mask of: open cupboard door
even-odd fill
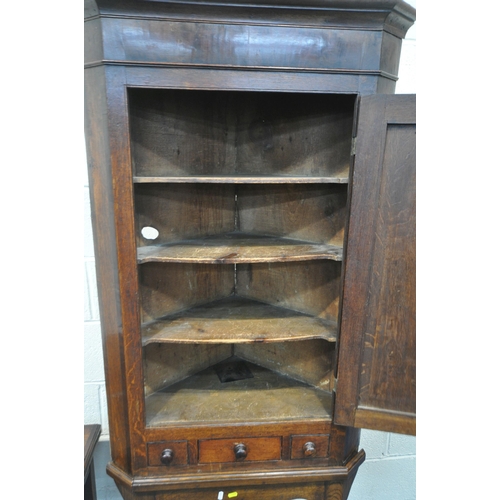
[[[354,144],[354,166],[351,179],[351,205],[347,241],[337,377],[337,389],[334,420],[336,424],[415,435],[416,429],[416,321],[415,316],[416,300],[415,251],[416,235],[416,99],[415,95],[373,95],[360,98],[356,137]]]

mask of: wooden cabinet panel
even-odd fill
[[[416,222],[415,201],[415,96],[392,96],[378,95],[361,98],[352,185],[351,213],[348,230],[343,302],[335,421],[340,424],[366,427],[389,431],[415,433],[415,341],[416,335],[415,312],[415,231]]]
[[[264,437],[262,438],[245,438],[225,439],[203,440],[199,441],[199,463],[217,463],[243,461],[247,462],[252,461],[281,460],[281,437]]]
[[[230,487],[223,487],[216,489],[209,489],[182,491],[173,491],[169,493],[156,495],[155,500],[217,500],[221,498],[224,500],[297,500],[324,500],[325,489],[324,482],[309,484],[299,484],[287,486],[276,485],[264,487],[252,486]],[[342,491],[340,485],[336,491]],[[332,497],[339,500],[342,497]]]

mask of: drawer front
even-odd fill
[[[314,484],[299,484],[287,486],[278,485],[274,486],[252,487],[234,487],[214,489],[204,489],[181,491],[173,491],[169,493],[155,495],[155,500],[218,500],[222,498],[222,500],[325,500],[325,488],[324,483],[316,483]]]
[[[212,463],[261,461],[276,460],[281,460],[281,450],[282,446],[281,437],[260,437],[256,438],[224,439],[199,440],[199,463]]]
[[[329,435],[296,435],[291,437],[291,459],[325,458],[328,457],[329,449]]]
[[[166,467],[180,465],[186,465],[188,461],[187,441],[162,441],[160,442],[154,442],[148,443],[147,449],[148,457],[148,465],[153,466],[164,466]]]

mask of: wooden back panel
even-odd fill
[[[337,321],[340,289],[340,263],[326,260],[283,263],[261,264],[252,264],[237,266],[236,285],[236,291],[238,295],[319,317],[331,321]]]
[[[294,239],[342,246],[343,242],[347,200],[347,186],[340,184],[283,184],[281,185],[246,185],[238,186],[237,193],[238,222],[239,230],[245,233],[252,233],[286,237]]]
[[[135,184],[134,189],[135,194],[136,232],[137,246],[169,244],[173,242],[227,233],[234,231],[235,221],[235,186],[220,184],[163,184]],[[144,238],[141,232],[144,227],[152,227],[160,233],[154,241]]]
[[[135,176],[178,176],[271,175],[347,176],[349,165],[354,95],[303,94],[299,100],[293,93],[197,91],[172,89],[130,89],[129,95],[132,153]]]

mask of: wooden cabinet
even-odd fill
[[[243,2],[89,0],[86,4],[86,128],[93,223],[106,374],[112,462],[107,467],[125,499],[161,500],[181,498],[268,498],[345,499],[365,452],[358,449],[360,426],[414,434],[415,394],[415,253],[415,96],[393,96],[402,37],[415,19],[414,9],[397,0],[284,0]]]

